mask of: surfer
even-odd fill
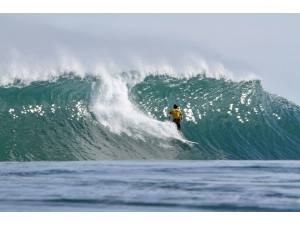
[[[183,118],[182,113],[179,107],[175,104],[174,103],[173,109],[171,109],[169,113],[172,116],[173,122],[177,125],[177,129],[180,130],[181,128],[181,127],[180,123]]]

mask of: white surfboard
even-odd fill
[[[184,143],[191,144],[200,144],[197,142],[190,141],[185,139],[184,139],[182,140]]]

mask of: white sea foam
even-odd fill
[[[100,87],[97,91],[95,97],[92,101],[91,106],[92,111],[96,114],[98,121],[104,126],[108,128],[113,132],[118,134],[125,133],[128,135],[139,138],[143,137],[143,134],[152,135],[161,138],[174,138],[181,139],[182,137],[172,123],[168,122],[163,122],[156,120],[140,111],[136,107],[129,99],[127,84],[120,77],[102,73],[101,78]]]

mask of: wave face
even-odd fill
[[[24,85],[17,81],[12,85],[0,87],[0,161],[56,160],[130,159],[300,159],[300,107],[282,98],[264,91],[259,80],[236,82],[223,79],[208,78],[204,75],[200,75],[189,78],[177,78],[167,75],[151,75],[131,86],[117,79],[108,81],[93,75],[89,75],[81,78],[73,74],[64,74],[55,80],[45,81],[35,81],[28,85]],[[182,135],[177,132],[173,123],[168,122],[168,109],[175,103],[179,104],[184,112],[184,120],[182,124]],[[200,143],[192,145],[184,143],[184,139]]]

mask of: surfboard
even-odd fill
[[[192,144],[200,144],[198,142],[188,141],[190,140],[183,139],[184,144],[185,143]]]

